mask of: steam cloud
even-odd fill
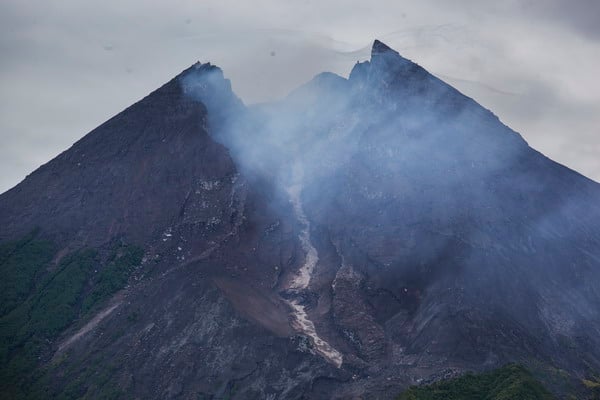
[[[375,275],[385,270],[424,291],[434,286],[444,286],[449,280],[459,280],[474,304],[486,302],[524,324],[538,319],[559,333],[593,319],[593,304],[600,304],[600,296],[595,289],[581,286],[599,280],[600,238],[587,228],[589,221],[600,221],[598,185],[532,151],[522,137],[501,123],[494,114],[376,40],[370,61],[356,63],[348,79],[329,73],[322,73],[278,102],[245,106],[233,93],[220,68],[200,63],[181,77],[182,90],[207,106],[211,136],[226,146],[244,175],[271,183],[280,194],[290,185],[300,185],[305,212],[314,226],[324,226],[343,253],[362,254],[366,270]],[[560,248],[576,249],[579,242],[586,243],[586,251],[578,254],[573,267],[564,267],[573,257]],[[527,300],[514,298],[513,292],[536,294]]]

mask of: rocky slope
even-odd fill
[[[600,185],[542,156],[486,109],[376,40],[370,61],[356,64],[348,80],[325,72],[277,103],[248,107],[236,98],[219,68],[197,63],[170,82],[85,136],[74,146],[27,177],[22,183],[0,196],[0,242],[7,246],[37,228],[36,240],[53,243],[54,250],[18,301],[31,302],[40,283],[52,278],[65,255],[86,247],[100,252],[92,270],[101,273],[111,265],[108,247],[117,242],[143,248],[143,259],[126,283],[89,312],[80,314],[55,336],[46,336],[34,376],[15,378],[6,386],[20,394],[96,398],[106,395],[127,398],[392,398],[408,386],[515,362],[527,364],[551,383],[559,373],[569,385],[600,372]],[[75,302],[84,303],[102,282],[90,271]],[[0,316],[0,330],[9,326],[14,310]],[[1,356],[12,363],[21,354],[10,349]],[[560,395],[579,388],[555,385],[552,389]],[[15,262],[9,250],[1,263]]]

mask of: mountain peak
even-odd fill
[[[371,56],[372,58],[378,55],[390,52],[394,54],[399,55],[399,53],[388,46],[382,42],[376,39],[375,39],[372,46],[371,52]]]
[[[370,61],[359,62],[355,65],[350,74],[349,80],[354,81],[360,81],[366,79],[370,76],[378,76],[378,80],[386,80],[401,73],[406,74],[414,72],[413,68],[416,64],[400,55],[397,51],[391,48],[379,40],[375,39],[372,46],[371,53],[371,57]]]
[[[197,62],[176,77],[184,93],[194,99],[202,102],[209,110],[213,107],[212,114],[213,116],[220,113],[219,109],[223,109],[230,105],[241,102],[233,93],[230,80],[225,77],[222,69],[210,63],[203,63]]]

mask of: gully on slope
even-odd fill
[[[318,252],[311,242],[310,235],[310,224],[303,210],[300,196],[302,187],[299,185],[294,185],[286,188],[296,217],[302,226],[302,228],[299,238],[305,254],[305,262],[298,272],[293,278],[287,291],[290,295],[286,301],[291,306],[294,320],[292,325],[297,331],[306,335],[310,338],[316,352],[339,368],[342,364],[343,360],[342,354],[335,349],[326,341],[318,335],[314,324],[310,319],[302,302],[302,292],[307,290],[310,282],[313,271],[318,261]]]

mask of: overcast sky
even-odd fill
[[[219,65],[231,80],[234,90],[247,104],[277,99],[321,71],[331,71],[346,77],[356,61],[368,59],[372,39],[378,38],[493,111],[506,124],[523,135],[535,149],[599,182],[600,178],[600,0],[523,0],[493,1],[463,0],[374,1],[336,0],[226,0],[164,1],[0,0],[0,193],[15,185],[38,166],[50,160],[96,126],[149,93],[197,60]]]

